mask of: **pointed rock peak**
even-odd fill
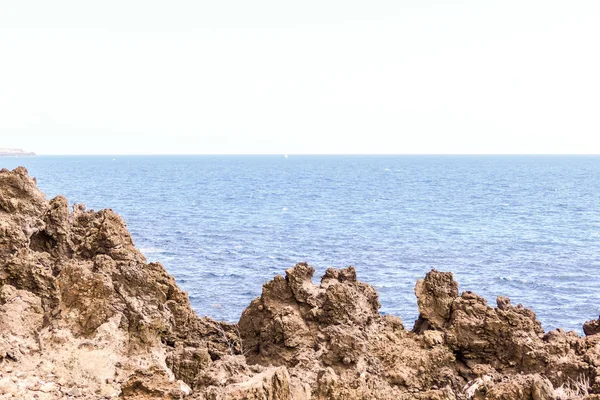
[[[454,300],[459,295],[458,288],[458,284],[453,278],[452,272],[440,272],[433,269],[427,273],[425,278],[418,281],[415,288],[415,294],[417,298],[419,313],[419,319],[416,321],[414,331],[421,332],[430,329],[443,329],[448,324],[451,313],[451,306]]]

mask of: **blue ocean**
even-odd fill
[[[83,203],[90,209],[112,208],[125,219],[136,243],[150,261],[160,261],[188,293],[196,312],[233,323],[253,298],[260,295],[262,284],[302,260],[317,268],[315,283],[327,267],[356,266],[359,279],[373,285],[379,291],[382,312],[400,316],[410,329],[417,316],[414,283],[432,268],[453,272],[461,291],[476,291],[494,305],[496,296],[509,296],[513,302],[533,308],[547,331],[558,327],[581,332],[581,323],[600,315],[600,157],[595,156],[307,156],[46,156],[0,159],[0,168],[26,167],[49,198],[63,194],[73,203]]]

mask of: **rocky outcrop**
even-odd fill
[[[588,336],[593,335],[600,333],[600,319],[596,320],[592,320],[588,321],[583,324],[583,329],[584,333]]]
[[[121,393],[121,384],[140,370],[162,371],[169,380],[176,381],[175,371],[182,379],[196,374],[201,365],[195,359],[204,354],[210,363],[231,352],[230,341],[237,336],[234,327],[197,316],[191,309],[187,295],[178,288],[174,280],[159,263],[147,263],[144,257],[135,247],[123,220],[111,210],[89,211],[78,205],[70,212],[67,200],[60,196],[47,202],[23,167],[13,171],[1,170],[0,175],[0,332],[0,371],[3,375],[17,370],[33,382],[54,381],[56,385],[49,398],[83,392],[87,399]],[[36,384],[14,385],[7,384],[17,391],[17,396],[27,397]]]
[[[420,313],[419,318],[416,322],[414,329],[415,332],[423,332],[429,329],[438,329],[445,328],[449,322],[451,313],[451,305],[458,296],[458,284],[454,281],[451,273],[447,272],[439,272],[434,269],[426,275],[426,278],[418,281],[415,288],[415,292]]]
[[[148,263],[136,248],[123,220],[109,209],[95,212],[77,204],[71,208],[63,196],[47,201],[23,168],[0,171],[0,398],[37,399],[85,398],[241,400],[372,399],[414,400],[511,399],[600,399],[600,322],[591,320],[584,325],[585,337],[559,330],[544,332],[533,311],[499,296],[494,307],[473,292],[460,293],[451,273],[432,270],[415,287],[420,316],[410,331],[398,317],[380,314],[378,296],[372,286],[358,281],[355,268],[328,269],[318,284],[313,282],[314,268],[302,262],[264,285],[261,296],[253,301],[243,313],[238,324],[228,324],[197,316],[192,310],[187,296],[159,263]]]

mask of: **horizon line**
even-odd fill
[[[34,155],[17,155],[13,156],[9,155],[3,156],[8,158],[46,156],[108,156],[116,157],[133,156],[284,156],[378,156],[599,156],[600,153],[532,153],[520,152],[518,153],[125,153],[121,154],[115,153],[84,153],[76,154],[54,153],[34,153]]]

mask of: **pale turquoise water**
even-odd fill
[[[150,260],[162,262],[187,292],[199,314],[235,322],[252,298],[260,294],[262,284],[299,261],[309,261],[321,273],[326,267],[356,265],[360,279],[374,285],[379,290],[383,312],[401,316],[410,327],[417,314],[413,286],[430,268],[454,272],[462,290],[473,290],[494,302],[497,295],[505,295],[534,309],[546,329],[561,327],[579,331],[582,322],[600,315],[600,157],[570,156],[289,156],[186,156],[120,157],[62,157],[0,158],[0,167],[26,166],[48,196],[62,194],[93,209],[112,208],[125,218],[136,242]]]

